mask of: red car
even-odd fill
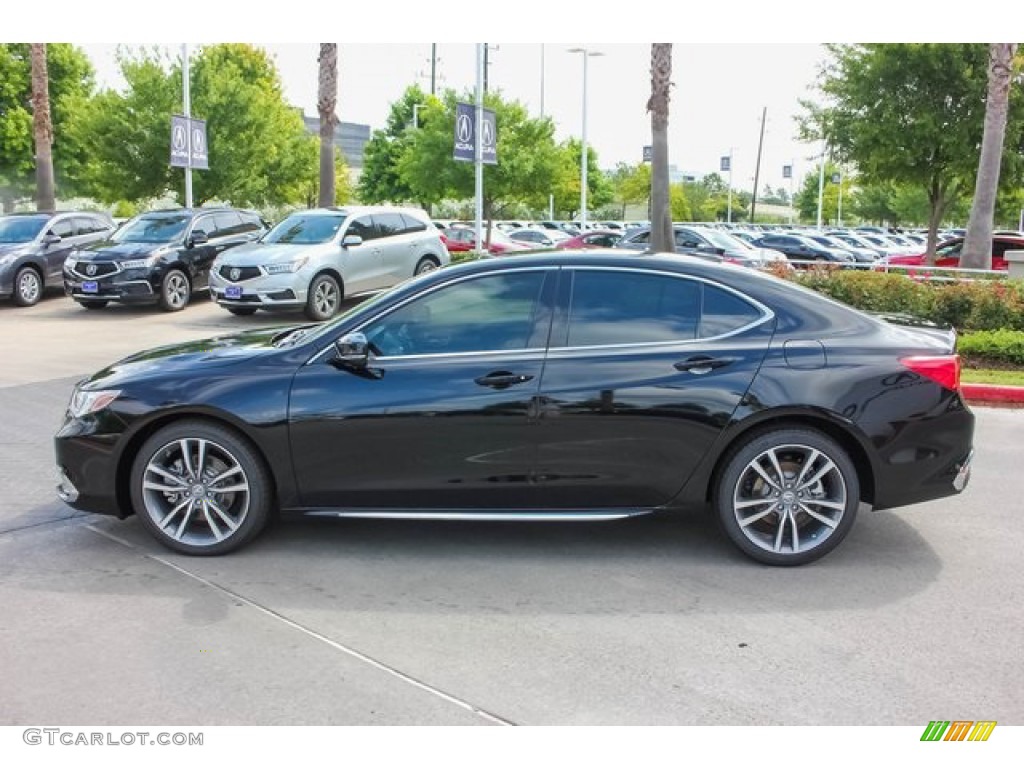
[[[1004,254],[1009,250],[1024,250],[1024,238],[1000,235],[993,237],[992,252],[992,269],[1003,271],[1008,269]],[[937,246],[935,266],[942,267],[958,267],[964,240],[963,236],[945,241]],[[922,254],[902,256],[890,256],[881,261],[880,264],[889,265],[909,266],[926,265],[926,254]]]
[[[555,249],[564,250],[574,250],[613,247],[618,240],[622,238],[622,233],[608,230],[589,231],[558,243]]]
[[[475,230],[464,227],[452,227],[445,230],[442,234],[442,239],[450,253],[464,252],[476,250]],[[529,246],[512,240],[499,229],[493,228],[487,250],[494,255],[501,255],[508,252],[530,250]],[[486,227],[483,234],[486,238]]]

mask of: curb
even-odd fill
[[[961,383],[961,392],[964,399],[973,404],[995,404],[1024,405],[1024,386],[993,385]]]

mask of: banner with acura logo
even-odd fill
[[[472,104],[457,102],[454,133],[454,149],[453,156],[455,160],[475,162],[475,119],[476,107]],[[482,148],[482,162],[486,164],[497,164],[496,145],[496,119],[494,110],[483,108],[481,120]]]
[[[209,169],[208,160],[206,121],[172,114],[171,121],[171,132],[170,163],[171,167],[188,167],[200,169]]]

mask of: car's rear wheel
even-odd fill
[[[228,429],[209,422],[189,420],[172,424],[160,430],[147,440],[137,454],[132,467],[130,485],[133,506],[141,521],[161,544],[176,551],[192,555],[218,555],[237,549],[257,535],[268,522],[273,497],[270,475],[257,451],[244,439]]]
[[[182,270],[172,269],[164,276],[161,286],[159,301],[160,308],[166,311],[180,311],[189,303],[191,292],[191,285],[188,278]]]
[[[91,310],[96,310],[105,308],[108,304],[108,300],[83,300],[78,302],[83,308]]]
[[[31,266],[24,266],[15,274],[13,298],[14,303],[19,306],[32,306],[39,302],[43,292],[43,282],[39,272]]]
[[[772,565],[799,565],[811,562],[825,555],[839,544],[853,525],[860,499],[860,486],[856,468],[846,451],[833,438],[814,430],[799,428],[783,428],[761,433],[733,450],[727,456],[715,488],[714,505],[721,525],[734,544],[747,555],[760,562]]]
[[[308,318],[315,321],[321,321],[329,319],[336,314],[340,306],[343,294],[339,283],[332,275],[324,273],[316,276],[312,281],[309,288],[305,313]]]
[[[240,307],[227,307],[228,311],[234,315],[239,316],[250,316],[256,313],[257,309],[256,308]]]
[[[438,260],[431,256],[425,256],[418,262],[413,275],[420,275],[437,270],[441,266]]]

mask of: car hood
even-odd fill
[[[80,261],[90,261],[99,262],[116,261],[131,258],[138,258],[152,254],[159,250],[170,250],[174,245],[161,243],[116,242],[108,240],[92,244],[74,252],[74,258]]]
[[[84,382],[82,386],[87,389],[117,388],[132,381],[170,372],[180,373],[192,369],[198,373],[231,366],[260,355],[280,351],[273,343],[275,339],[294,326],[284,326],[271,328],[256,329],[236,334],[204,339],[151,349],[128,357],[98,372]]]
[[[295,244],[273,243],[251,243],[236,247],[220,255],[218,259],[219,264],[230,266],[253,266],[276,263],[288,262],[303,257],[312,256],[321,252],[337,248],[332,244]]]

